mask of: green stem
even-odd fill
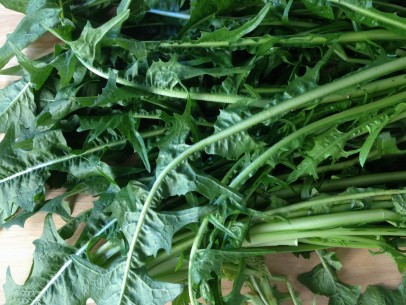
[[[104,266],[109,263],[109,260],[114,257],[119,253],[120,253],[121,247],[117,245],[116,247],[112,242],[108,241],[105,243],[96,250],[92,255],[94,257],[92,261],[95,264],[99,266]]]
[[[140,84],[124,79],[120,77],[117,77],[116,82],[119,84],[138,89],[139,90],[153,94],[177,99],[189,99],[227,104],[232,104],[236,102],[251,102],[253,99],[250,97],[244,96],[228,95],[222,94],[204,93],[200,93],[166,89],[151,86]],[[105,79],[109,79],[109,72],[102,71],[100,68],[96,68],[86,61],[79,57],[78,56],[79,61],[89,70],[100,77]]]
[[[236,125],[231,126],[200,141],[191,146],[180,154],[165,167],[157,177],[145,201],[142,209],[140,213],[136,228],[129,248],[120,296],[120,299],[122,299],[127,282],[133,254],[146,216],[152,202],[159,188],[168,174],[180,164],[192,155],[210,145],[220,141],[232,135],[245,130],[262,122],[307,104],[312,101],[315,101],[337,91],[354,85],[354,83],[358,83],[374,79],[402,69],[406,67],[406,58],[402,58],[368,69],[362,71],[340,79],[332,83],[321,86],[302,95],[298,96],[255,114]],[[202,224],[209,222],[206,217]],[[229,185],[233,187],[234,182]]]
[[[370,64],[372,60],[370,59],[366,59],[360,58],[350,57],[341,49],[342,50],[335,49],[334,52],[339,58],[345,62],[350,63],[360,64],[365,65]]]
[[[375,236],[371,237],[353,236],[337,236],[329,239],[311,238],[305,239],[301,239],[300,242],[309,243],[315,245],[323,246],[327,248],[337,247],[356,248],[364,248],[368,249],[377,248],[384,248],[388,245],[383,241],[377,240]]]
[[[344,243],[342,236],[334,238],[334,240],[330,239],[321,238],[308,238],[300,239],[299,242],[303,244],[315,247],[319,246],[322,249],[341,247],[359,249],[369,249],[378,247],[377,242],[368,238],[362,240],[357,240],[356,242],[352,241],[348,241],[346,238]]]
[[[287,24],[277,20],[270,21],[266,21],[266,19],[264,19],[264,21],[259,25],[262,26],[286,26],[294,28],[300,28],[298,27],[305,28],[313,28],[320,25],[319,23],[310,22],[298,20],[295,20],[289,19],[289,23]]]
[[[285,216],[290,219],[291,218],[295,218],[307,216],[311,214],[312,215],[325,214],[327,210],[329,214],[330,213],[336,213],[348,211],[357,210],[357,208],[354,208],[354,204],[353,202],[350,202],[338,205],[336,205],[332,206],[334,207],[328,208],[323,212],[322,210],[319,212],[311,210],[301,210],[285,214],[284,216]],[[367,208],[372,209],[391,209],[394,207],[394,203],[391,201],[375,201]]]
[[[187,281],[188,275],[188,270],[179,270],[175,272],[173,270],[165,274],[159,274],[153,277],[155,279],[162,282],[177,283],[183,283]]]
[[[264,305],[277,305],[277,302],[275,298],[264,291],[263,290],[260,284],[260,283],[257,282],[261,280],[259,279],[258,279],[251,275],[250,277],[250,281],[252,286],[259,296]]]
[[[200,42],[196,41],[192,42],[185,42],[177,41],[165,42],[149,41],[145,42],[148,48],[200,48],[228,48],[254,46],[259,46],[264,44],[268,44],[278,46],[288,47],[301,46],[299,47],[324,45],[338,42],[342,44],[349,43],[370,41],[405,40],[406,38],[404,35],[397,34],[386,30],[369,30],[371,31],[349,32],[341,34],[311,35],[302,36],[284,37],[272,36],[261,38],[254,37],[241,39],[236,42],[230,42],[226,40],[222,41],[210,41]]]
[[[141,114],[133,113],[133,117],[137,119],[144,119],[159,120],[164,121],[164,119],[159,115],[155,115]],[[197,120],[195,121],[194,121],[196,125],[200,126],[209,127],[213,127],[214,125],[215,124],[202,120]]]
[[[320,183],[317,187],[319,192],[334,192],[342,190],[347,188],[351,186],[358,187],[362,187],[376,185],[381,185],[389,183],[404,182],[406,178],[406,171],[401,171],[397,172],[379,173],[374,174],[364,175],[354,177],[350,177],[341,179],[335,179],[325,180]],[[294,184],[296,185],[291,185],[289,189],[284,189],[274,192],[275,196],[282,198],[289,198],[298,196],[303,186],[302,184]]]
[[[162,129],[152,130],[148,131],[140,132],[141,137],[144,139],[150,138],[153,137],[164,134],[168,129],[166,128],[160,128]]]
[[[380,80],[363,85],[349,93],[341,94],[340,93],[336,94],[329,95],[322,99],[321,103],[328,103],[346,100],[364,96],[368,94],[372,94],[378,92],[386,90],[400,87],[406,85],[406,73],[401,75]]]
[[[205,217],[200,226],[196,237],[193,242],[193,244],[190,253],[189,263],[188,280],[188,289],[191,305],[198,305],[195,298],[194,293],[193,285],[192,281],[192,277],[193,263],[195,259],[196,254],[207,228],[209,222],[209,218]]]
[[[259,87],[257,88],[252,88],[256,93],[263,94],[269,94],[282,93],[286,90],[285,89],[284,87]],[[245,93],[248,93],[248,91],[249,90],[245,89],[240,90]]]
[[[144,115],[135,113],[133,113],[133,117],[137,119],[144,119],[159,120],[163,120],[161,116],[157,115],[146,115],[148,114]]]
[[[153,94],[168,97],[182,99],[191,99],[210,102],[230,104],[238,102],[254,102],[251,97],[240,95],[231,95],[207,93],[198,93],[175,90],[159,88],[135,83],[119,77],[117,77],[117,83]],[[388,89],[400,86],[406,82],[406,77],[403,75],[363,86],[349,95],[343,95],[339,94],[323,97],[322,103],[332,102],[338,100],[344,100],[360,96],[366,93],[370,90],[373,92],[380,90]],[[109,77],[109,73],[95,67],[80,58],[79,59],[84,66],[95,74],[103,78],[108,79]],[[285,88],[254,88],[254,92],[268,94],[272,93],[283,92]],[[271,101],[263,100],[261,99],[251,105],[261,107]],[[358,81],[353,84],[359,83]]]
[[[281,246],[269,247],[247,248],[242,248],[230,250],[218,250],[210,249],[214,253],[218,253],[219,256],[224,255],[231,255],[245,257],[249,257],[262,256],[271,254],[286,253],[292,253],[308,251],[312,251],[320,249],[324,249],[329,248],[323,245],[307,243],[303,243],[295,246]]]
[[[295,305],[300,305],[302,304],[300,299],[296,293],[295,292],[294,288],[292,284],[289,280],[286,279],[286,283],[289,293],[294,304]]]
[[[387,17],[380,11],[373,9],[369,9],[363,8],[357,5],[355,5],[349,2],[338,0],[330,0],[331,3],[335,3],[339,6],[345,7],[355,12],[382,24],[395,27],[404,33],[406,32],[406,22],[398,20],[397,20]]]
[[[347,201],[366,199],[368,198],[380,196],[391,196],[397,194],[406,194],[406,190],[380,190],[376,191],[369,191],[361,193],[353,194],[347,194],[332,196],[325,198],[316,199],[292,204],[292,205],[282,207],[274,209],[263,213],[269,216],[284,214],[300,210],[313,208],[324,205],[331,204],[338,204]]]
[[[171,272],[174,273],[178,262],[180,258],[174,257],[167,257],[164,263],[158,264],[155,266],[151,268],[148,265],[148,272],[150,276],[155,277],[166,274]]]
[[[62,0],[60,0],[58,1],[60,9],[61,14],[60,12],[61,16],[60,15],[61,19],[62,19],[66,18],[64,16],[64,12]]]
[[[243,243],[242,247],[258,247],[267,246],[270,241],[272,246],[278,245],[278,242],[284,242],[285,240],[289,240],[309,238],[329,238],[337,236],[406,236],[406,232],[403,228],[399,229],[391,227],[387,228],[363,228],[346,228],[326,229],[318,230],[296,231],[285,231],[273,232],[272,230],[266,233],[250,234],[250,240]]]
[[[290,219],[289,222],[285,221],[258,224],[253,226],[250,230],[250,234],[253,235],[263,233],[273,232],[287,230],[285,231],[313,230],[347,226],[378,222],[389,221],[397,222],[402,220],[402,216],[392,211],[380,209],[372,210],[349,211],[340,213],[319,215],[295,218],[296,219]]]

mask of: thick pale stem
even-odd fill
[[[313,216],[301,217],[289,220],[289,222],[285,221],[282,221],[270,223],[263,223],[256,225],[250,229],[250,234],[256,234],[281,231],[286,230],[294,231],[305,230],[314,230],[318,229],[339,227],[386,221],[393,221],[397,222],[402,220],[402,216],[394,212],[380,209],[378,210],[371,210],[351,211],[339,213],[318,215]]]
[[[303,231],[286,231],[272,232],[272,231],[265,233],[252,234],[249,241],[244,241],[242,247],[259,247],[268,246],[269,241],[274,246],[280,243],[284,246],[284,241],[289,240],[308,238],[329,238],[339,236],[406,236],[406,232],[404,229],[390,228],[340,228],[336,229],[309,230]]]

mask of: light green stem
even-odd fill
[[[295,218],[307,216],[312,215],[325,214],[327,210],[329,214],[330,213],[339,213],[341,212],[357,210],[353,203],[349,201],[348,203],[344,203],[337,205],[332,206],[331,208],[327,208],[326,211],[321,210],[320,212],[311,210],[301,210],[285,214],[287,218]],[[391,209],[394,207],[394,203],[391,201],[373,201],[373,202],[369,208],[370,209]]]
[[[264,233],[252,234],[249,241],[244,241],[241,247],[258,247],[267,246],[267,242],[271,242],[275,246],[278,242],[282,242],[286,240],[309,238],[330,238],[336,236],[406,236],[406,229],[388,228],[338,228],[336,229],[308,230],[304,231],[282,231],[274,232],[272,231]]]
[[[261,38],[254,37],[241,39],[236,42],[230,42],[226,40],[222,41],[186,42],[175,41],[167,42],[161,42],[153,41],[145,42],[148,48],[230,48],[239,47],[258,46],[266,44],[278,46],[310,46],[325,45],[331,43],[346,43],[385,40],[405,40],[406,37],[386,30],[369,30],[371,31],[353,32],[349,32],[341,34],[312,35],[288,37],[284,37],[272,36]]]
[[[284,214],[299,210],[312,208],[332,203],[336,204],[350,200],[359,200],[373,197],[382,196],[391,196],[397,194],[405,194],[406,190],[378,190],[376,191],[370,191],[361,193],[330,196],[326,198],[315,199],[298,203],[293,204],[288,206],[278,208],[270,210],[264,213],[269,216],[276,215]]]
[[[375,185],[379,184],[380,185],[401,181],[404,182],[406,178],[406,171],[398,171],[400,172],[379,173],[339,179],[328,180],[324,181],[317,186],[318,192],[332,192],[342,190],[347,188],[351,186],[360,187]],[[276,197],[283,198],[288,198],[297,196],[300,192],[303,186],[302,184],[294,184],[296,185],[291,185],[289,189],[283,189],[274,193]]]
[[[288,220],[289,222],[285,221],[257,224],[250,229],[250,234],[256,234],[281,231],[286,230],[296,231],[301,230],[313,230],[327,228],[339,227],[386,221],[402,221],[402,216],[392,211],[380,209],[370,210],[350,211],[332,214],[327,214],[303,217]]]
[[[308,243],[315,246],[317,245],[321,246],[325,248],[344,247],[351,248],[364,248],[368,249],[377,248],[383,248],[387,246],[386,242],[378,240],[374,237],[354,236],[346,236],[336,236],[332,238],[328,239],[312,238],[308,238],[300,239],[300,242],[304,243]]]
[[[169,255],[165,252],[162,252],[157,255],[157,257],[152,260],[151,263],[148,263],[148,268],[152,268],[171,258],[179,256],[182,253],[189,250],[192,247],[194,239],[195,234],[191,233],[193,234],[188,234],[185,239],[173,245],[171,251]]]
[[[368,94],[372,94],[378,92],[386,90],[400,87],[406,85],[406,74],[401,74],[403,75],[396,76],[373,82],[369,83],[365,85],[361,86],[353,91],[342,94],[341,93],[329,95],[322,99],[321,103],[327,103],[340,101],[347,100],[355,98],[364,96]]]

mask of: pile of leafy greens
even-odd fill
[[[85,304],[90,297],[98,304],[202,304],[277,304],[289,300],[296,305],[301,304],[300,298],[286,278],[270,274],[263,260],[264,254],[291,253],[306,256],[314,250],[322,263],[298,278],[314,293],[329,297],[331,305],[406,304],[406,278],[396,291],[370,285],[363,294],[359,287],[345,284],[336,277],[341,265],[331,248],[342,247],[371,249],[391,256],[402,273],[406,267],[406,257],[400,249],[405,246],[406,194],[406,9],[403,1],[314,0],[166,1],[138,0],[0,0],[5,7],[27,14],[0,50],[0,74],[23,76],[0,92],[0,133],[6,134],[0,145],[0,226],[20,225],[37,212],[48,212],[42,237],[36,241],[33,267],[25,285],[17,285],[9,274],[4,290],[9,305],[46,304]],[[21,50],[49,31],[60,40],[53,53],[37,60],[29,59]],[[73,218],[68,198],[79,194],[95,196],[94,207]],[[64,193],[50,200],[45,197],[45,185],[51,188],[64,188]],[[221,287],[222,279],[233,280],[232,290],[223,296]],[[61,216],[67,222],[58,230],[52,220],[53,213]],[[79,238],[72,244],[65,241],[80,229]],[[14,57],[18,58],[18,66],[3,68]],[[279,292],[275,282],[282,282],[286,289]]]

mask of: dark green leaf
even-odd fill
[[[163,305],[177,297],[183,290],[183,286],[179,284],[167,283],[157,281],[152,279],[143,268],[133,268],[127,273],[128,278],[126,294],[122,299],[118,298],[121,287],[119,284],[124,275],[126,263],[120,263],[112,268],[106,270],[75,257],[73,260],[75,264],[79,269],[80,274],[84,275],[84,281],[91,283],[86,290],[90,290],[88,295],[99,305],[108,305],[112,304],[133,305],[144,304],[159,305]],[[111,283],[117,283],[112,286]]]
[[[216,31],[208,33],[202,33],[202,35],[197,42],[214,41],[227,41],[231,42],[235,41],[256,29],[258,26],[266,16],[268,12],[271,7],[271,3],[267,3],[255,17],[247,22],[239,28],[233,30],[229,30],[226,28],[222,28]]]
[[[311,271],[307,273],[301,274],[298,278],[301,283],[305,285],[314,293],[326,296],[330,298],[329,305],[356,305],[358,298],[360,294],[360,286],[351,286],[343,283],[339,281],[334,271],[325,269],[321,264],[314,267]]]
[[[103,198],[95,203],[95,211],[82,220],[87,224],[85,230],[81,235],[76,246],[69,246],[60,236],[57,231],[50,215],[46,218],[44,232],[41,238],[34,242],[35,246],[33,270],[25,285],[16,285],[8,273],[7,283],[4,287],[8,305],[45,304],[55,303],[64,305],[85,304],[88,298],[92,298],[99,304],[115,304],[121,285],[125,263],[117,263],[106,270],[90,263],[81,257],[86,249],[87,245],[90,240],[103,234],[114,225],[114,221],[109,222],[102,210],[110,203]],[[145,293],[138,296],[131,296],[138,300],[144,301],[150,304],[162,305],[173,298],[182,291],[181,285],[160,283],[149,278],[141,268],[131,273],[132,283],[143,287]],[[158,297],[152,292],[157,289],[168,289]],[[65,291],[66,295],[59,294],[60,291]],[[72,232],[68,235],[72,234],[77,229],[74,227]]]
[[[256,142],[248,133],[247,131],[242,131],[209,146],[205,149],[206,153],[211,154],[219,155],[227,159],[232,160],[239,158],[242,154],[261,149],[261,145]],[[227,128],[235,125],[251,115],[250,111],[243,107],[239,108],[235,107],[231,107],[227,109],[221,110],[214,127],[215,129],[215,133],[219,132]]]
[[[21,13],[25,13],[29,2],[31,1],[29,0],[1,0],[0,3],[6,7],[8,9],[20,12]]]
[[[52,160],[64,157],[68,151],[65,145],[66,143],[62,136],[59,132],[51,132],[39,135],[32,140],[31,143],[27,143],[28,149],[22,149],[17,146],[22,144],[15,141],[15,135],[13,125],[7,133],[5,138],[0,144],[1,165],[0,170],[0,196],[1,200],[0,219],[0,224],[3,224],[5,220],[15,212],[18,206],[28,211],[32,211],[34,207],[34,196],[42,191],[45,182],[49,174],[44,168],[48,167],[52,164]],[[58,146],[53,144],[58,142]]]
[[[136,129],[135,119],[131,111],[126,114],[114,114],[110,116],[96,117],[91,117],[87,118],[83,117],[80,120],[80,127],[78,131],[90,130],[89,136],[87,141],[90,142],[98,138],[101,134],[107,130],[113,130],[117,129],[125,139],[126,137],[133,147],[134,151],[138,153],[148,171],[151,170],[147,153],[144,141],[141,136]]]
[[[0,154],[1,158],[0,175],[0,224],[2,225],[7,218],[14,214],[17,208],[20,207],[26,211],[34,211],[34,198],[36,194],[43,192],[44,184],[50,174],[49,170],[57,170],[77,175],[79,179],[86,177],[104,177],[111,182],[114,178],[109,167],[105,163],[100,161],[100,156],[105,149],[112,146],[101,145],[87,151],[77,154],[73,153],[66,144],[66,141],[60,131],[55,130],[41,133],[32,138],[20,142],[16,141],[13,127],[11,127],[7,133],[5,138],[0,144]],[[116,145],[121,145],[123,141],[118,141]]]
[[[152,86],[162,88],[174,89],[179,84],[183,89],[188,90],[182,83],[182,80],[186,80],[192,78],[200,76],[209,75],[215,77],[228,76],[226,75],[245,73],[246,71],[246,67],[220,68],[199,68],[181,64],[173,56],[170,61],[166,62],[160,61],[152,63],[146,74],[147,83]]]
[[[10,43],[20,50],[21,50],[38,39],[40,37],[48,31],[48,28],[54,27],[59,21],[58,15],[59,13],[59,9],[51,8],[45,8],[33,12],[26,15],[16,28],[12,34],[8,35],[6,43],[0,49],[0,68],[4,67],[5,64],[11,59],[14,54],[14,50],[10,47]]]
[[[48,95],[40,98],[44,104],[42,112],[38,115],[37,120],[37,125],[42,126],[52,125],[59,122],[65,117],[69,114],[83,107],[76,97],[77,92],[80,90],[80,87],[72,86],[65,86],[57,91],[56,95]]]
[[[191,11],[190,18],[180,33],[184,33],[191,28],[204,21],[214,16],[219,13],[224,13],[235,8],[242,7],[246,7],[253,3],[249,0],[241,0],[237,2],[231,0],[219,1],[209,0],[204,2],[196,0],[191,1]],[[273,4],[278,6],[278,3]]]
[[[15,82],[7,87],[0,90],[0,133],[5,133],[12,124],[19,128],[20,127],[27,129],[31,128],[35,118],[36,106],[30,85],[31,84],[24,79]]]
[[[221,183],[212,177],[193,168],[188,161],[183,163],[166,175],[159,191],[161,197],[165,197],[177,195],[183,195],[194,191],[198,192],[210,200],[222,194],[227,198],[235,202],[241,202],[242,198],[241,195]],[[183,119],[183,116],[175,115],[174,125],[169,134],[164,141],[160,143],[160,152],[157,159],[156,176],[169,164],[189,146],[185,142],[189,132],[188,120]]]
[[[124,280],[119,299],[119,304],[132,304],[131,299],[142,300],[139,292],[145,284],[139,282],[147,282],[148,286],[153,287],[165,285],[157,282],[152,282],[148,285],[149,278],[144,278],[138,269],[145,265],[145,259],[149,256],[155,256],[161,248],[170,253],[173,234],[186,225],[198,221],[199,217],[208,212],[208,210],[203,208],[191,208],[193,209],[169,212],[156,212],[150,209],[147,214],[142,227],[138,240],[137,246],[131,254],[131,263],[124,263],[125,273]],[[148,193],[141,184],[132,183],[118,193],[113,199],[113,201],[106,211],[111,213],[118,220],[119,226],[129,242],[132,240],[142,208]],[[171,300],[183,291],[181,285],[168,284],[164,284],[171,288],[168,296],[166,292],[157,297],[152,294],[147,296],[148,304],[161,304],[162,300],[166,301]]]
[[[130,87],[123,86],[117,87],[116,80],[116,76],[114,73],[110,73],[108,81],[106,85],[103,89],[101,94],[96,98],[94,102],[94,106],[103,107],[110,107],[116,103],[123,104],[125,100],[131,99],[135,97],[138,97],[142,95],[139,91],[134,88]]]
[[[334,20],[335,18],[333,10],[329,1],[321,0],[301,0],[308,10],[313,13],[322,17]]]
[[[13,45],[9,42],[11,48],[16,56],[19,63],[22,68],[28,73],[30,82],[33,84],[35,89],[39,90],[48,78],[53,68],[53,67],[43,62],[30,60],[20,51]]]
[[[358,301],[357,305],[406,305],[406,292],[405,288],[406,280],[406,276],[403,276],[403,280],[400,286],[395,290],[391,290],[383,287],[375,286],[368,286],[365,292],[361,296]]]
[[[169,212],[156,212],[150,209],[149,211],[141,233],[137,247],[134,254],[134,264],[143,265],[143,260],[149,256],[155,256],[160,249],[164,249],[170,254],[172,236],[180,229],[186,225],[192,223],[197,222],[200,217],[209,211],[208,209],[200,208],[191,208],[193,209]],[[126,238],[130,242],[134,233],[142,206],[148,193],[142,185],[133,182],[116,194],[112,202],[106,211],[112,213],[113,217],[117,219],[120,227]]]
[[[62,87],[69,84],[74,75],[76,67],[78,62],[77,58],[71,50],[70,50],[58,55],[50,64],[58,70],[58,73],[60,77],[60,84]]]
[[[123,23],[127,19],[129,15],[129,9],[121,14],[113,18],[104,24],[97,28],[93,28],[89,22],[87,22],[85,27],[84,27],[80,37],[74,41],[68,41],[68,37],[64,37],[54,31],[53,32],[55,35],[69,45],[71,49],[76,56],[81,58],[87,62],[92,63],[96,59],[100,58],[100,43],[110,30],[111,30],[116,26]]]

